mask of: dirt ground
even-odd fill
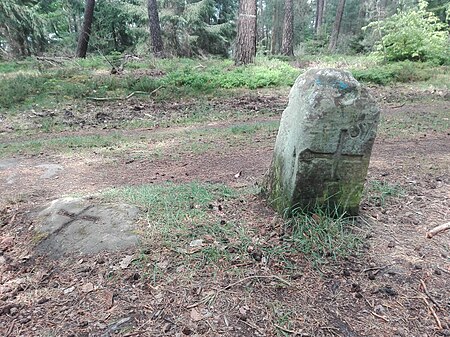
[[[32,139],[49,139],[53,136],[107,134],[113,130],[127,136],[144,137],[150,149],[159,136],[170,133],[175,140],[187,130],[198,129],[199,135],[195,142],[209,145],[200,153],[178,150],[174,156],[145,157],[124,151],[107,156],[94,151],[73,153],[69,156],[49,151],[31,155],[19,153],[0,159],[4,166],[0,176],[0,336],[351,336],[392,336],[413,337],[450,336],[450,232],[441,233],[430,239],[426,238],[427,230],[450,220],[450,130],[435,125],[436,121],[419,120],[422,126],[404,134],[392,126],[400,121],[415,122],[411,117],[443,111],[439,118],[450,118],[449,93],[421,91],[401,87],[397,88],[371,88],[382,109],[383,125],[374,147],[367,180],[399,186],[404,193],[383,202],[366,197],[361,206],[361,224],[365,237],[362,251],[343,259],[314,266],[301,253],[287,253],[280,259],[257,259],[251,254],[239,257],[238,262],[197,267],[184,263],[178,252],[167,250],[155,251],[143,245],[139,250],[83,256],[68,256],[57,261],[35,254],[31,210],[64,195],[87,195],[119,186],[197,181],[225,184],[237,189],[258,185],[269,166],[277,130],[253,133],[238,141],[227,137],[211,140],[207,135],[207,130],[276,122],[287,102],[286,92],[245,93],[237,97],[211,100],[210,110],[240,110],[239,118],[204,121],[193,126],[163,126],[169,120],[188,114],[195,106],[194,100],[167,104],[135,100],[127,107],[113,103],[91,104],[84,114],[73,108],[58,116],[69,125],[82,125],[79,129],[25,136],[16,134],[12,125],[2,125],[0,140],[4,145]],[[253,242],[263,241],[275,247],[283,235],[282,219],[270,209],[257,194],[246,197],[221,201],[221,217],[253,228]],[[154,126],[123,130],[118,122],[140,118],[154,120]],[[131,255],[149,265],[158,265],[161,274],[154,278],[141,262],[120,267],[125,257]],[[46,180],[44,163],[58,165],[64,168]],[[32,129],[34,123],[54,112],[44,111],[23,123]]]

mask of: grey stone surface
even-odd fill
[[[5,171],[9,175],[7,175],[5,180],[6,184],[10,185],[14,184],[17,180],[17,174],[14,170],[19,164],[18,160],[14,158],[8,158],[0,160],[0,171]]]
[[[124,204],[96,204],[91,200],[87,200],[80,198],[62,198],[52,202],[37,214],[38,222],[36,229],[36,237],[41,240],[36,247],[37,252],[50,255],[57,258],[66,254],[93,254],[102,251],[115,251],[138,245],[135,224],[139,211],[136,207]]]
[[[379,119],[379,110],[367,91],[347,72],[334,69],[313,69],[298,78],[290,92],[289,103],[282,116],[276,141],[272,163],[264,183],[264,190],[272,206],[280,212],[293,207],[299,207],[306,210],[318,207],[337,207],[351,214],[358,212],[362,192]]]
[[[6,170],[13,167],[18,165],[18,160],[14,158],[8,158],[6,159],[1,159],[0,162],[0,170]]]
[[[63,170],[63,168],[61,165],[55,164],[42,164],[35,166],[37,168],[41,168],[45,170],[43,174],[40,177],[40,178],[45,179],[49,179],[55,177],[58,173],[59,172]]]

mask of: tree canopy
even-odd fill
[[[282,0],[257,0],[257,25],[256,38],[257,54],[287,54],[342,52],[347,53],[378,52],[383,51],[388,60],[414,59],[446,62],[444,43],[448,36],[448,26],[450,6],[446,0],[415,1],[407,0],[379,1],[375,0],[327,0],[299,0],[292,3]],[[73,55],[82,30],[85,0],[0,0],[0,57],[5,58],[23,57],[45,53]],[[156,0],[160,32],[166,55],[186,57],[214,55],[229,57],[235,52],[238,17],[239,0]],[[106,54],[113,52],[143,54],[154,52],[149,30],[148,0],[96,0],[88,51]],[[294,15],[286,15],[285,7]],[[286,47],[282,51],[283,40]]]

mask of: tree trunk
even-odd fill
[[[80,58],[85,58],[86,55],[90,36],[95,4],[95,0],[86,0],[85,10],[84,15],[84,20],[82,29],[78,38],[78,43],[77,47],[76,56]]]
[[[272,28],[271,35],[272,39],[271,44],[271,54],[274,55],[279,54],[281,50],[282,41],[283,27],[284,14],[283,13],[283,2],[280,0],[276,0],[272,2],[274,7],[273,10]]]
[[[329,44],[329,48],[328,48],[330,52],[334,51],[336,47],[340,29],[344,10],[345,4],[345,0],[340,0],[337,9],[335,20],[332,31]]]
[[[156,0],[148,0],[147,7],[148,10],[149,24],[152,46],[152,50],[156,58],[157,57],[164,57],[164,48],[162,38],[158,11],[157,4]]]
[[[256,17],[257,11],[256,0],[240,0],[239,7],[239,13],[237,35],[235,55],[235,64],[238,65],[252,63],[256,54],[256,44],[257,22]]]
[[[315,28],[315,32],[316,36],[322,35],[321,34],[321,30],[323,23],[324,14],[324,10],[325,0],[317,0],[316,5],[316,13]]]
[[[283,35],[282,42],[282,54],[288,56],[293,56],[293,33],[294,29],[293,14],[293,0],[285,0],[284,17]]]

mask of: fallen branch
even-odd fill
[[[373,273],[373,275],[375,275],[382,270],[383,270],[395,264],[393,263],[388,265],[378,267],[374,267],[365,269],[362,271],[363,273],[371,271],[375,271]]]
[[[269,276],[263,275],[254,275],[256,276],[252,276],[246,277],[235,282],[230,284],[227,286],[218,290],[214,293],[206,296],[198,302],[196,302],[186,307],[187,309],[191,309],[198,306],[202,304],[211,303],[216,298],[219,293],[227,290],[243,282],[254,279],[265,279],[270,278],[275,279],[289,286],[292,286],[289,282],[282,278],[278,276],[274,275],[267,275]]]
[[[439,225],[440,226],[435,227],[427,232],[427,238],[431,238],[436,235],[440,233],[450,229],[450,222]]]
[[[311,336],[308,334],[297,331],[288,329],[277,324],[274,324],[275,327],[287,333],[296,335],[306,337]]]
[[[404,103],[401,104],[396,106],[389,107],[392,109],[400,108],[404,106],[406,104]]]
[[[241,322],[258,332],[261,336],[264,336],[264,334],[256,325],[241,319],[240,318],[240,322]]]
[[[95,101],[104,101],[123,100],[127,100],[137,94],[147,94],[147,92],[139,91],[135,91],[124,97],[87,97],[87,99]],[[153,91],[148,94],[150,95],[160,88],[158,88]]]
[[[252,276],[246,277],[231,284],[225,287],[220,290],[221,291],[227,290],[240,283],[244,282],[248,280],[254,279],[258,279],[271,278],[275,279],[289,286],[291,286],[291,284],[287,281],[275,275],[263,276],[265,275],[261,276],[255,275],[257,276]]]
[[[428,291],[425,283],[423,280],[420,280],[421,285],[424,292],[431,301],[431,303],[432,301],[434,305],[435,304],[438,309],[441,309],[440,305],[437,303]]]
[[[426,298],[422,297],[422,298],[431,312],[436,321],[437,324],[439,329],[442,330],[442,325],[439,318],[436,313],[433,307],[428,302]]]
[[[370,311],[373,316],[374,314],[374,316],[383,320],[386,322],[389,322],[389,320],[383,316],[380,315],[372,311]]]

